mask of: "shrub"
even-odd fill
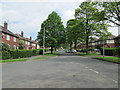
[[[4,43],[0,44],[2,45],[1,49],[2,47],[2,51],[6,51],[10,50],[10,48],[8,44]]]
[[[117,48],[106,48],[104,49],[105,51],[105,55],[110,56],[115,56],[116,55],[115,51],[116,53]],[[103,48],[101,48],[100,51],[101,51],[101,55],[103,55]]]
[[[11,57],[10,53],[7,51],[3,51],[2,54],[2,58],[3,60],[8,59],[12,58]]]
[[[10,51],[11,58],[16,59],[14,58],[19,58],[18,51],[19,50],[10,50],[9,53]]]
[[[49,50],[50,49],[45,49],[45,52],[48,52]]]
[[[39,55],[39,50],[35,49],[34,48],[32,56],[33,55],[34,56]]]

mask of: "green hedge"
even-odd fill
[[[6,51],[3,51],[2,54],[2,59],[10,59],[11,57],[10,53]]]
[[[43,50],[41,49],[35,49],[33,50],[17,50],[3,51],[2,53],[2,57],[3,61],[5,59],[12,59],[21,58],[25,58],[38,55],[42,55],[43,54]]]
[[[118,56],[120,51],[120,48],[106,48],[104,49],[105,51],[105,55],[110,56]],[[103,49],[101,47],[100,52],[101,50],[101,55],[103,55]]]

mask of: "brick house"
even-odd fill
[[[26,38],[22,35],[24,35],[24,32],[21,32],[21,36],[20,34],[16,34],[12,33],[9,29],[8,31],[8,26],[7,22],[4,22],[4,26],[0,26],[0,36],[2,37],[0,43],[5,43],[9,45],[10,47],[10,49],[19,49],[19,46],[22,41],[24,48],[24,49],[28,49],[26,50],[31,49],[39,49],[40,47],[38,43],[39,42],[37,42],[33,40],[32,41],[32,37],[28,38]]]
[[[106,40],[104,42],[104,47],[107,48],[114,48],[115,46],[114,40],[116,40],[116,45],[118,46],[119,45],[120,47],[120,43],[118,44],[118,38],[120,38],[120,37],[120,36],[119,36],[115,38],[115,36],[113,35],[109,36],[108,36]],[[88,46],[90,48],[99,48],[103,47],[103,40],[101,39],[94,39],[96,40],[89,41]],[[86,47],[85,43],[82,43],[78,45],[77,48],[78,49],[82,49],[86,48]],[[119,40],[120,41],[120,39]]]
[[[104,40],[104,47],[107,48],[114,48],[115,47],[114,42],[114,40],[115,36],[113,35],[109,36],[108,36],[106,40]],[[95,41],[95,47],[98,48],[103,47],[103,39],[99,39]]]
[[[30,38],[25,38],[24,36],[24,32],[22,30],[21,35],[19,34],[14,34],[17,35],[19,38],[19,44],[22,43],[24,48],[25,49],[29,50],[30,49],[39,49],[40,48],[37,42],[33,40],[32,39],[31,35]]]
[[[115,47],[120,47],[120,35],[118,35],[118,36],[114,38]]]
[[[17,36],[9,30],[8,29],[8,25],[5,21],[4,24],[4,26],[0,26],[0,36],[2,36],[2,38],[1,42],[4,43],[8,44],[10,47],[10,49],[18,49],[19,41],[19,37]]]

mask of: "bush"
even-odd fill
[[[49,50],[50,49],[45,49],[45,52],[48,52]]]
[[[18,51],[19,50],[10,50],[9,53],[10,51],[11,58],[16,59],[14,58],[19,58]]]
[[[12,58],[11,57],[10,53],[7,51],[3,51],[2,54],[2,58],[3,60],[8,59]]]
[[[105,55],[108,56],[115,56],[116,54],[116,52],[117,48],[106,48],[104,49],[105,51]],[[102,47],[100,50],[101,51],[101,55],[103,55],[103,49]]]
[[[34,49],[33,52],[32,56],[33,55],[34,56],[39,55],[39,50]]]
[[[15,50],[3,51],[2,54],[2,59],[11,59],[9,58],[13,59],[20,58],[25,58],[38,55],[42,55],[43,54],[43,50],[41,49],[35,49],[33,50]]]

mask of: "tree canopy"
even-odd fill
[[[41,46],[43,43],[43,35],[45,29],[45,46],[47,47],[51,47],[51,54],[53,50],[53,48],[57,48],[60,47],[61,44],[65,43],[65,30],[62,22],[60,17],[57,13],[53,11],[51,14],[49,14],[48,18],[41,24],[41,28],[39,33],[38,31],[37,41],[38,39]]]

